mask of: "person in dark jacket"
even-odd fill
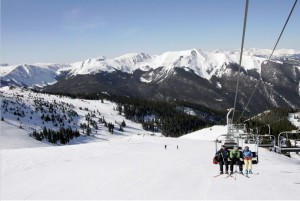
[[[225,173],[223,171],[223,165],[225,165],[225,170],[227,175],[228,173],[228,164],[229,152],[223,144],[219,151],[216,152],[216,158],[220,166],[220,174],[221,174]]]

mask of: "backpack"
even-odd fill
[[[222,160],[222,157],[220,152],[217,152],[215,156],[215,157],[218,162]]]
[[[216,155],[213,159],[213,164],[218,164],[217,156]]]

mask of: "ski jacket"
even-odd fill
[[[244,150],[243,153],[243,158],[246,160],[248,160],[252,158],[253,156],[251,151],[249,150]]]
[[[235,159],[233,158],[239,159],[241,155],[240,156],[240,151],[238,150],[232,149],[230,152],[230,159]]]
[[[221,150],[217,151],[216,155],[218,162],[223,161],[227,161],[227,160],[229,156],[229,151],[225,149],[226,150],[220,149]]]

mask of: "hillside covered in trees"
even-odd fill
[[[226,111],[218,111],[207,108],[198,104],[175,100],[173,101],[163,101],[145,100],[136,98],[113,95],[104,93],[86,94],[72,94],[60,93],[55,95],[62,95],[77,98],[95,100],[108,100],[116,103],[118,105],[115,109],[119,111],[119,114],[123,114],[126,118],[136,122],[141,123],[145,130],[155,132],[160,131],[164,136],[173,137],[178,137],[197,130],[217,124],[225,124]]]
[[[270,127],[270,133],[271,135],[275,135],[276,138],[280,132],[286,131],[297,130],[298,128],[293,125],[288,119],[289,112],[290,113],[294,113],[295,111],[290,109],[282,108],[274,108],[251,118],[245,121],[248,129],[253,128],[258,129],[258,131],[254,130],[254,132],[257,132],[261,134],[267,134],[269,133],[269,129],[268,124]],[[298,118],[300,117],[295,117]]]

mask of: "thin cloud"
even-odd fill
[[[81,31],[93,29],[97,29],[102,27],[107,24],[106,23],[103,19],[102,16],[94,15],[88,12],[87,12],[81,8],[78,8],[76,7],[66,11],[63,16],[62,25],[63,28],[72,30],[77,31]]]
[[[80,8],[75,7],[77,8],[73,8],[69,10],[67,10],[64,14],[64,20],[72,20],[77,19],[81,16],[83,15],[83,10]]]
[[[131,36],[135,34],[139,31],[139,28],[135,27],[133,28],[131,28],[125,31],[122,36],[125,37]]]

